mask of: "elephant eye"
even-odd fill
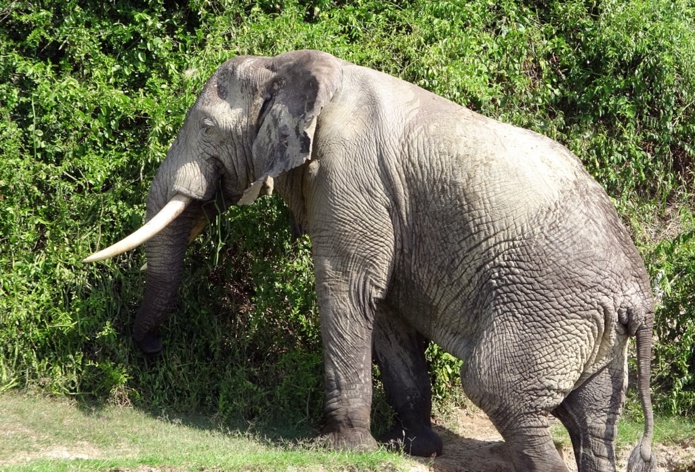
[[[260,128],[264,120],[266,114],[270,108],[273,102],[273,98],[272,95],[266,95],[264,99],[264,101],[260,110],[258,120],[258,127]]]
[[[201,132],[206,135],[210,135],[214,129],[215,128],[215,124],[213,120],[209,118],[205,118],[202,120],[201,127]]]

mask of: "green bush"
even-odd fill
[[[166,351],[156,363],[141,357],[129,339],[132,321],[142,293],[141,249],[102,264],[82,265],[81,258],[135,230],[142,222],[148,185],[202,84],[220,63],[236,54],[273,54],[300,48],[322,49],[345,59],[394,74],[487,115],[539,131],[571,147],[607,189],[633,229],[663,295],[656,326],[655,398],[659,407],[670,412],[695,413],[695,362],[686,354],[695,350],[693,287],[693,202],[695,114],[695,7],[687,0],[530,2],[506,0],[440,1],[323,0],[235,2],[227,0],[51,1],[28,2],[19,0],[0,6],[0,391],[19,387],[66,395],[81,395],[157,409],[200,410],[227,420],[274,420],[315,427],[320,421],[322,400],[321,353],[308,240],[291,240],[286,209],[277,198],[262,199],[251,208],[234,208],[211,224],[189,250],[178,310],[164,328]],[[435,346],[429,350],[435,399],[449,402],[457,383],[458,364]],[[679,208],[677,233],[652,230],[671,221],[668,209]]]
[[[666,411],[675,415],[688,415],[695,411],[695,317],[695,229],[680,233],[675,239],[661,241],[650,254],[648,260],[651,271],[656,274],[655,284],[660,301],[655,321],[655,336],[657,340],[655,348],[654,374],[653,378],[656,388],[655,401]],[[694,227],[691,214],[689,218],[690,228]]]

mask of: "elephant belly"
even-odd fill
[[[553,280],[551,269],[545,274],[529,267],[525,270],[517,267],[497,265],[467,278],[463,284],[452,280],[438,279],[444,285],[397,282],[389,296],[389,303],[410,325],[451,354],[464,361],[464,376],[482,392],[495,389],[494,380],[504,372],[504,378],[540,379],[523,388],[530,391],[544,390],[548,405],[538,405],[540,409],[554,405],[589,376],[606,365],[625,344],[625,338],[614,329],[618,321],[617,310],[612,299],[600,290],[583,292],[580,285],[570,286],[572,281]],[[529,279],[529,274],[534,274],[538,279]]]
[[[395,266],[387,301],[411,326],[455,356],[465,360],[482,350],[492,357],[495,351],[514,351],[525,357],[524,363],[552,364],[553,358],[563,357],[564,364],[556,367],[567,374],[560,389],[564,390],[576,382],[580,373],[602,362],[616,346],[618,312],[630,298],[629,293],[620,293],[629,282],[623,278],[622,273],[627,264],[618,253],[612,261],[595,252],[596,245],[573,243],[570,239],[560,249],[552,247],[554,233],[542,229],[522,237],[487,238],[482,242],[469,236],[474,243],[464,251],[446,253],[428,248],[426,244],[409,252],[413,259]],[[429,238],[430,243],[442,244],[434,238]],[[460,243],[446,241],[452,248]]]
[[[483,322],[484,315],[475,302],[477,296],[473,283],[459,284],[449,279],[444,271],[428,277],[429,283],[419,283],[413,280],[398,279],[393,281],[386,302],[409,324],[427,338],[435,342],[456,357],[464,359],[476,343],[480,333],[479,327]]]

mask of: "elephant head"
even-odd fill
[[[318,115],[341,85],[341,61],[327,54],[316,51],[297,51],[271,58],[242,56],[226,61],[211,77],[188,114],[153,182],[147,201],[147,223],[139,230],[112,246],[88,257],[85,262],[107,259],[146,242],[147,272],[145,294],[135,322],[134,338],[144,353],[155,354],[163,348],[157,330],[173,306],[183,270],[183,256],[190,238],[200,231],[200,222],[206,220],[202,204],[217,198],[225,209],[231,204],[250,204],[266,186],[272,188],[274,178],[305,163],[311,156]]]

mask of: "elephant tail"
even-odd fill
[[[644,431],[641,439],[630,454],[627,468],[628,472],[656,472],[658,468],[656,456],[652,450],[652,443],[654,427],[654,420],[650,392],[650,385],[652,342],[653,317],[649,316],[636,332],[638,375],[638,391],[644,415]]]

